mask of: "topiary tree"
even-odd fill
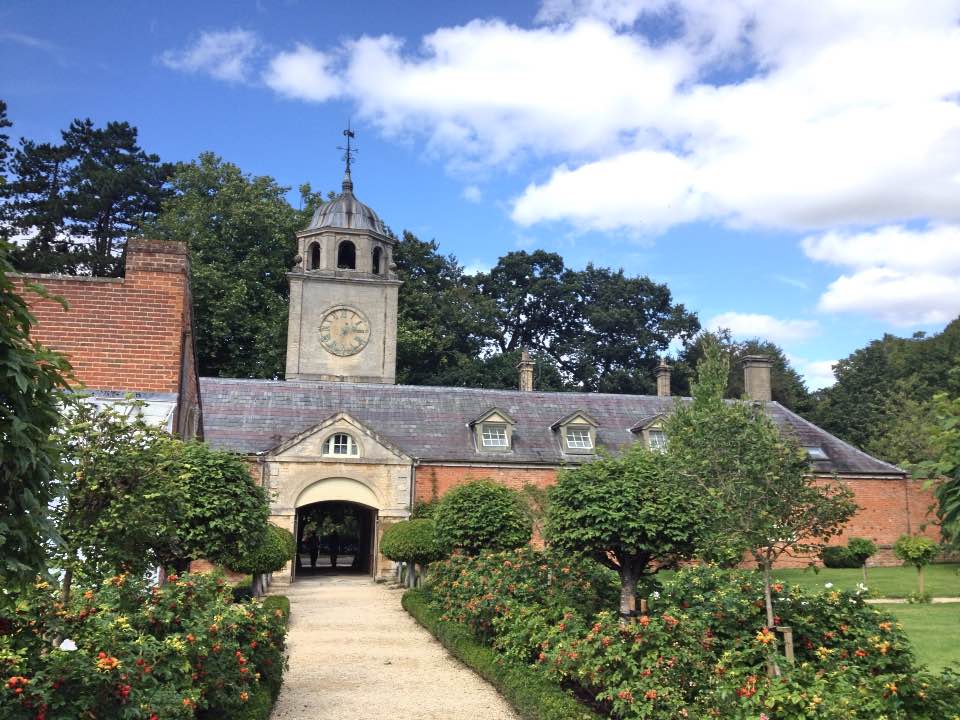
[[[485,479],[470,482],[455,488],[445,495],[434,514],[437,541],[446,554],[458,550],[474,556],[482,550],[501,550],[514,549],[528,543],[532,534],[532,523],[524,503],[516,491]]]
[[[415,519],[396,523],[386,528],[381,539],[380,552],[390,560],[406,563],[408,567],[407,580],[409,587],[415,587],[418,583],[418,575],[417,566],[423,566],[443,558],[445,554],[437,541],[435,521],[429,519]]]
[[[178,523],[176,555],[166,559],[184,567],[192,559],[205,559],[230,568],[256,552],[263,535],[269,512],[266,491],[254,482],[244,461],[233,453],[213,449],[204,443],[176,441],[170,445],[171,460],[176,464],[178,481],[184,498],[182,514]]]
[[[252,575],[252,591],[255,597],[262,595],[265,589],[265,575],[281,570],[294,556],[296,544],[293,534],[270,523],[266,523],[262,533],[252,551],[246,555],[232,560],[228,568],[234,571]]]
[[[866,564],[867,560],[877,552],[878,548],[874,542],[866,538],[852,537],[848,542],[847,548],[851,557],[862,570],[864,584],[867,584],[867,573]]]
[[[656,572],[657,568],[691,556],[695,549],[701,518],[706,510],[702,493],[685,479],[671,455],[649,450],[637,443],[621,456],[601,458],[577,468],[561,471],[556,487],[551,488],[545,535],[552,550],[588,556],[619,573],[621,584],[620,613],[623,620],[635,613],[637,582]]]
[[[924,568],[934,560],[940,552],[940,546],[928,537],[920,535],[915,536],[904,534],[899,537],[894,546],[894,553],[898,559],[917,568],[919,593],[920,598],[925,597],[924,576]]]

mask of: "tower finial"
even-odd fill
[[[346,147],[338,146],[338,148],[344,151],[343,158],[345,162],[345,172],[342,185],[342,189],[343,193],[352,192],[353,188],[351,173],[351,164],[358,150],[351,146],[351,140],[356,136],[350,127],[350,123],[348,120],[348,127],[342,133],[347,138]]]

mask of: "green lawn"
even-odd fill
[[[774,577],[814,589],[822,589],[825,583],[833,583],[834,588],[840,590],[855,590],[858,583],[862,582],[862,574],[860,569],[838,569],[820,568],[816,574],[812,569],[787,569],[774,571]],[[917,573],[914,567],[896,567],[868,568],[868,585],[872,597],[902,598],[917,590]],[[937,597],[960,597],[960,563],[945,563],[928,566],[925,571],[926,581],[926,591]]]
[[[897,617],[910,639],[918,659],[935,672],[950,664],[960,663],[960,644],[958,634],[960,627],[960,602],[947,604],[923,605],[886,604],[877,606]]]

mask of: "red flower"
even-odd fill
[[[654,688],[645,692],[644,696],[646,700],[651,701],[655,700],[657,698],[658,694]]]

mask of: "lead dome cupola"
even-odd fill
[[[348,165],[343,181],[341,194],[317,208],[306,230],[314,230],[324,228],[342,228],[371,231],[383,235],[387,235],[385,225],[373,209],[360,201],[353,193],[353,185]]]

